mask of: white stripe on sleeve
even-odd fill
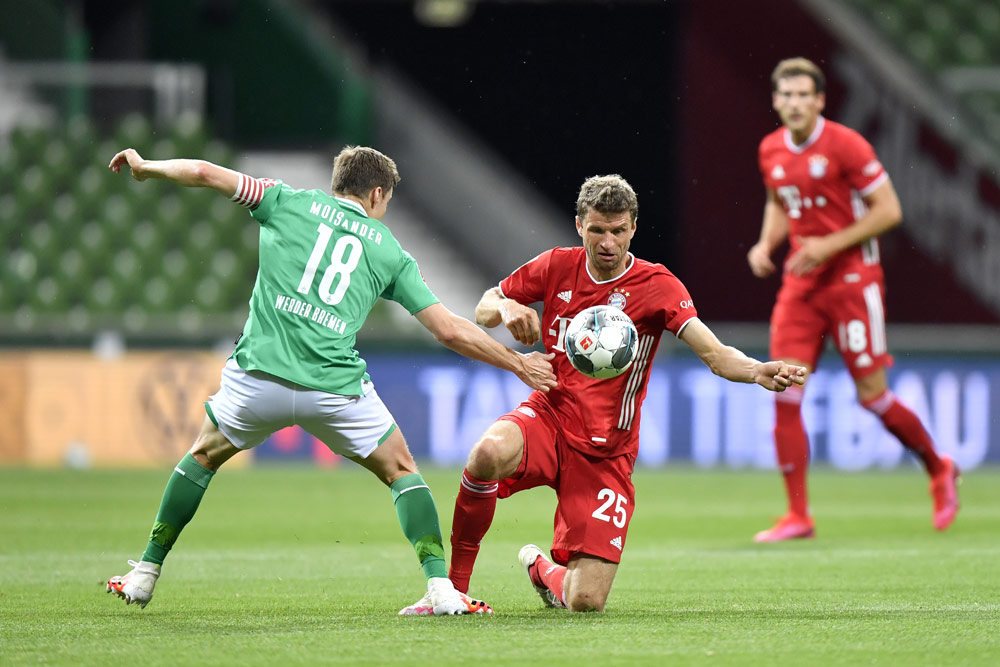
[[[255,209],[260,203],[262,199],[265,187],[273,182],[255,178],[240,173],[236,192],[231,199],[236,203],[248,209]]]

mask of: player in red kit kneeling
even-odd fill
[[[635,500],[631,476],[637,453],[641,407],[661,334],[665,329],[689,345],[713,372],[732,381],[758,384],[774,392],[804,383],[804,369],[781,362],[759,362],[720,342],[699,317],[686,287],[663,266],[636,258],[628,249],[636,228],[638,205],[634,191],[622,177],[613,175],[588,178],[578,196],[576,226],[583,247],[550,249],[531,260],[484,294],[475,312],[478,323],[491,328],[503,323],[518,341],[529,346],[541,339],[553,358],[558,385],[547,394],[535,392],[517,408],[500,417],[472,448],[462,479],[454,513],[451,541],[453,551],[449,576],[457,589],[467,593],[479,545],[492,523],[497,499],[538,486],[552,486],[558,497],[550,562],[535,545],[525,545],[518,558],[546,605],[580,611],[604,609],[626,541]],[[640,337],[636,357],[628,371],[614,378],[599,380],[585,376],[572,367],[564,348],[566,328],[576,313],[596,305],[612,305],[629,315]],[[542,324],[530,303],[543,302]]]

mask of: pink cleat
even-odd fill
[[[790,512],[779,519],[774,527],[755,534],[754,541],[760,543],[777,542],[792,539],[815,538],[814,524],[811,517],[803,516]]]
[[[405,607],[398,612],[398,615],[434,616],[434,606],[430,598],[430,593],[424,595],[421,599],[414,603]]]
[[[933,525],[936,530],[942,531],[946,529],[953,523],[959,509],[959,503],[957,491],[957,487],[960,481],[960,472],[958,467],[950,457],[944,455],[940,457],[944,465],[941,471],[932,477],[930,484],[930,493],[934,501]]]

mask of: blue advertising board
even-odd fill
[[[757,386],[732,383],[715,376],[693,355],[685,354],[656,359],[642,413],[639,465],[657,466],[675,462],[691,462],[699,466],[774,468],[776,464],[771,434],[773,426],[773,395]],[[399,424],[415,457],[441,465],[463,465],[474,442],[497,417],[513,408],[531,392],[514,375],[450,355],[369,355],[369,372],[379,393]],[[964,470],[1000,461],[1000,359],[907,356],[899,359],[888,375],[893,391],[918,414],[942,452],[952,455]],[[857,404],[853,382],[836,357],[828,357],[809,379],[803,407],[814,462],[825,462],[838,469],[891,468],[914,462],[874,416]],[[275,434],[255,452],[258,461],[310,460],[322,464],[336,464],[338,458],[308,434],[294,427]]]

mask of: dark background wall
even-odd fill
[[[477,132],[512,165],[536,185],[565,213],[565,224],[572,225],[577,193],[586,176],[620,172],[633,186],[639,195],[641,231],[635,242],[640,256],[672,266],[678,259],[676,140],[678,133],[675,91],[684,3],[480,3],[466,23],[454,28],[432,28],[417,21],[410,3],[378,3],[347,1],[325,5],[333,17],[365,45],[372,62],[391,65],[415,79],[463,124]]]

